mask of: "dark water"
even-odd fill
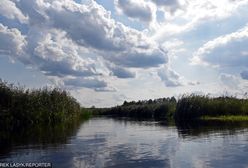
[[[0,162],[52,162],[54,167],[61,168],[80,167],[84,168],[91,167],[95,167],[99,168],[106,167],[121,167],[125,168],[134,167],[138,167],[142,168],[149,167],[194,167],[198,168],[205,167],[224,167],[237,168],[248,167],[248,124],[239,122],[231,123],[208,123],[210,122],[189,124],[173,125],[152,121],[141,121],[119,120],[104,118],[94,118],[83,123],[76,123],[67,127],[60,125],[53,128],[45,126],[40,126],[36,128],[31,128],[25,131],[19,131],[8,133],[4,132],[0,132],[1,137],[0,152]]]

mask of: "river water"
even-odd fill
[[[78,168],[97,167],[95,168],[110,167],[124,168],[137,167],[143,168],[150,167],[184,167],[194,167],[198,168],[205,167],[214,167],[237,168],[248,167],[248,123],[211,123],[207,122],[176,125],[154,121],[136,121],[124,119],[98,118],[94,118],[82,123],[75,124],[69,127],[58,126],[54,128],[43,127],[33,128],[28,130],[12,132],[8,134],[1,132],[0,157],[0,162],[51,162],[55,168]]]

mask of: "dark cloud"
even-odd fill
[[[107,83],[105,81],[94,78],[75,78],[73,79],[68,79],[64,80],[64,84],[70,86],[76,87],[80,87],[93,88],[93,89],[96,88],[103,88],[107,87]]]
[[[248,71],[247,70],[240,73],[240,74],[242,78],[248,80]]]
[[[167,63],[167,57],[166,57],[164,52],[158,49],[159,50],[156,50],[151,53],[143,51],[137,51],[126,53],[119,53],[119,54],[114,56],[111,58],[113,62],[114,62],[118,65],[126,67],[146,68],[152,67],[156,67],[160,65],[160,64]]]
[[[110,68],[112,72],[112,75],[117,77],[120,78],[133,78],[135,77],[135,73],[130,71],[127,69],[121,68],[123,67],[115,66],[111,66]]]
[[[115,92],[116,90],[115,88],[111,87],[108,86],[108,83],[101,79],[95,78],[75,78],[71,79],[68,79],[64,80],[64,85],[69,86],[67,87],[78,88],[86,88],[93,89],[98,92]]]
[[[126,15],[131,18],[137,19],[141,21],[148,22],[148,23],[152,21],[154,16],[153,16],[156,11],[152,8],[151,4],[144,1],[140,1],[126,0],[116,0],[115,2],[116,8],[120,10],[120,11]]]

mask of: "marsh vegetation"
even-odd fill
[[[81,108],[79,103],[67,92],[63,90],[56,88],[52,89],[47,87],[40,89],[26,89],[25,87],[17,86],[12,85],[14,84],[9,84],[0,80],[0,128],[12,129],[14,127],[25,126],[44,123],[48,124],[52,124],[64,122],[69,122],[73,120],[77,119],[81,117],[87,117],[90,115],[87,109]]]
[[[211,120],[248,120],[248,99],[246,98],[241,99],[234,97],[223,96],[221,97],[214,97],[195,95],[185,95],[177,100],[175,97],[167,98],[161,98],[152,100],[134,101],[129,102],[125,101],[122,105],[110,108],[86,108],[80,107],[80,104],[67,92],[57,88],[27,89],[24,87],[12,85],[0,80],[0,126],[11,130],[14,127],[38,124],[43,123],[49,124],[64,123],[83,118],[88,119],[94,114],[115,117],[125,117],[139,119],[171,120],[175,120],[176,122],[187,121],[198,119]]]
[[[164,98],[152,100],[151,99],[147,101],[146,100],[142,101],[134,102],[136,101],[129,102],[125,101],[122,106],[118,106],[111,108],[103,109],[98,112],[102,115],[109,115],[113,117],[125,117],[146,119],[148,118],[153,119],[165,119],[172,118],[176,107],[176,100],[173,96],[172,98]]]
[[[243,118],[247,118],[248,114],[248,99],[241,99],[234,97],[223,96],[221,97],[215,97],[215,98],[207,96],[191,95],[189,96],[184,96],[180,99],[178,100],[176,109],[175,114],[175,119],[179,121],[182,120],[189,120],[202,118],[209,119],[212,117],[223,119],[227,118],[227,116],[233,116],[228,118],[234,118],[239,119]]]
[[[248,99],[241,99],[234,97],[223,96],[219,97],[214,97],[195,95],[185,95],[177,100],[174,97],[170,98],[164,98],[152,100],[145,101],[131,102],[124,102],[123,105],[111,108],[99,110],[101,115],[110,115],[114,117],[120,117],[141,118],[164,119],[171,120],[175,119],[177,122],[195,120],[195,119],[214,120],[248,120]]]

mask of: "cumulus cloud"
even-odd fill
[[[247,67],[248,65],[248,60],[247,62],[248,56],[248,51],[247,47],[248,43],[248,26],[245,27],[233,33],[222,36],[219,37],[213,40],[208,42],[205,44],[200,48],[198,50],[195,54],[192,60],[194,64],[201,64],[217,66],[229,66],[234,67],[232,66],[241,67]]]
[[[42,33],[35,31],[28,35],[33,36],[32,34],[35,33],[36,39],[36,45],[34,46],[35,42],[34,44],[32,40],[28,42],[33,44],[29,46],[29,52],[32,56],[33,60],[39,68],[41,70],[46,74],[50,76],[61,76],[61,77],[69,75],[74,76],[92,76],[97,74],[93,60],[87,58],[83,59],[79,54],[87,54],[82,52],[82,48],[74,43],[72,40],[66,37],[66,32],[55,29],[52,29]]]
[[[236,75],[237,76],[223,73],[221,73],[220,77],[220,81],[226,86],[230,89],[234,89],[242,91],[242,89],[245,87],[241,84],[245,81],[241,79],[247,79],[247,72],[243,71],[239,74],[237,74],[237,70],[241,70],[247,68],[248,64],[248,51],[247,47],[248,43],[248,26],[247,26],[230,34],[224,35],[214,39],[206,43],[201,47],[197,51],[194,55],[192,62],[194,64],[209,66],[219,68],[219,72],[225,72],[226,70]]]
[[[154,5],[152,5],[152,3],[142,0],[138,1],[132,0],[116,0],[114,1],[116,9],[120,13],[122,13],[126,15],[130,18],[134,19],[138,19],[140,21],[146,22],[148,23],[152,21],[155,17],[156,9]]]
[[[9,0],[1,0],[0,3],[0,11],[1,15],[2,15],[7,18],[12,19],[16,19],[20,22],[23,23],[27,23],[28,21],[28,17],[24,16],[24,15],[21,11],[16,5],[15,3]]]
[[[21,54],[22,54],[26,44],[25,36],[23,36],[19,30],[14,28],[10,29],[6,26],[5,26],[0,23],[0,54],[7,55],[13,55],[11,56],[16,57]]]
[[[104,91],[115,90],[110,88],[109,83],[104,81],[103,78],[108,78],[111,76],[115,76],[119,78],[135,78],[135,73],[130,69],[135,68],[145,69],[144,68],[160,67],[160,65],[167,64],[168,60],[167,53],[154,41],[146,36],[144,33],[128,27],[117,21],[111,18],[111,13],[106,10],[94,1],[84,4],[79,4],[72,0],[3,0],[10,5],[12,10],[7,9],[6,14],[2,9],[5,4],[1,2],[0,14],[8,19],[18,19],[23,24],[25,24],[25,31],[20,30],[23,27],[13,28],[8,28],[8,26],[0,25],[1,53],[19,61],[40,71],[50,78],[55,78],[65,85],[70,86],[78,86],[90,88],[90,84],[96,91]],[[98,62],[100,56],[103,62]],[[107,73],[102,73],[105,68]],[[149,20],[149,16],[144,15]],[[147,12],[142,9],[141,12]]]
[[[179,74],[174,71],[170,68],[166,66],[164,67],[159,69],[158,74],[158,75],[163,82],[164,82],[165,86],[170,87],[182,86],[183,85],[183,81],[182,83],[181,78]]]
[[[177,2],[180,4],[176,13],[172,15],[165,16],[165,20],[160,25],[160,29],[154,33],[153,38],[159,41],[162,41],[167,38],[173,36],[171,37],[177,36],[188,35],[190,32],[206,28],[206,27],[214,25],[219,24],[219,22],[229,18],[234,15],[245,15],[246,9],[248,5],[248,0],[240,0],[236,1],[226,0],[208,0],[204,1],[194,0],[189,0],[181,1],[181,0]],[[243,12],[238,14],[241,10]],[[201,30],[202,32],[207,30]],[[200,27],[203,26],[204,28]],[[207,31],[211,32],[210,30]],[[163,1],[166,2],[168,1]],[[165,13],[166,15],[166,10]]]
[[[119,67],[121,66],[109,65],[109,69],[111,70],[111,75],[115,76],[119,78],[133,78],[135,77],[135,73],[125,68]]]

